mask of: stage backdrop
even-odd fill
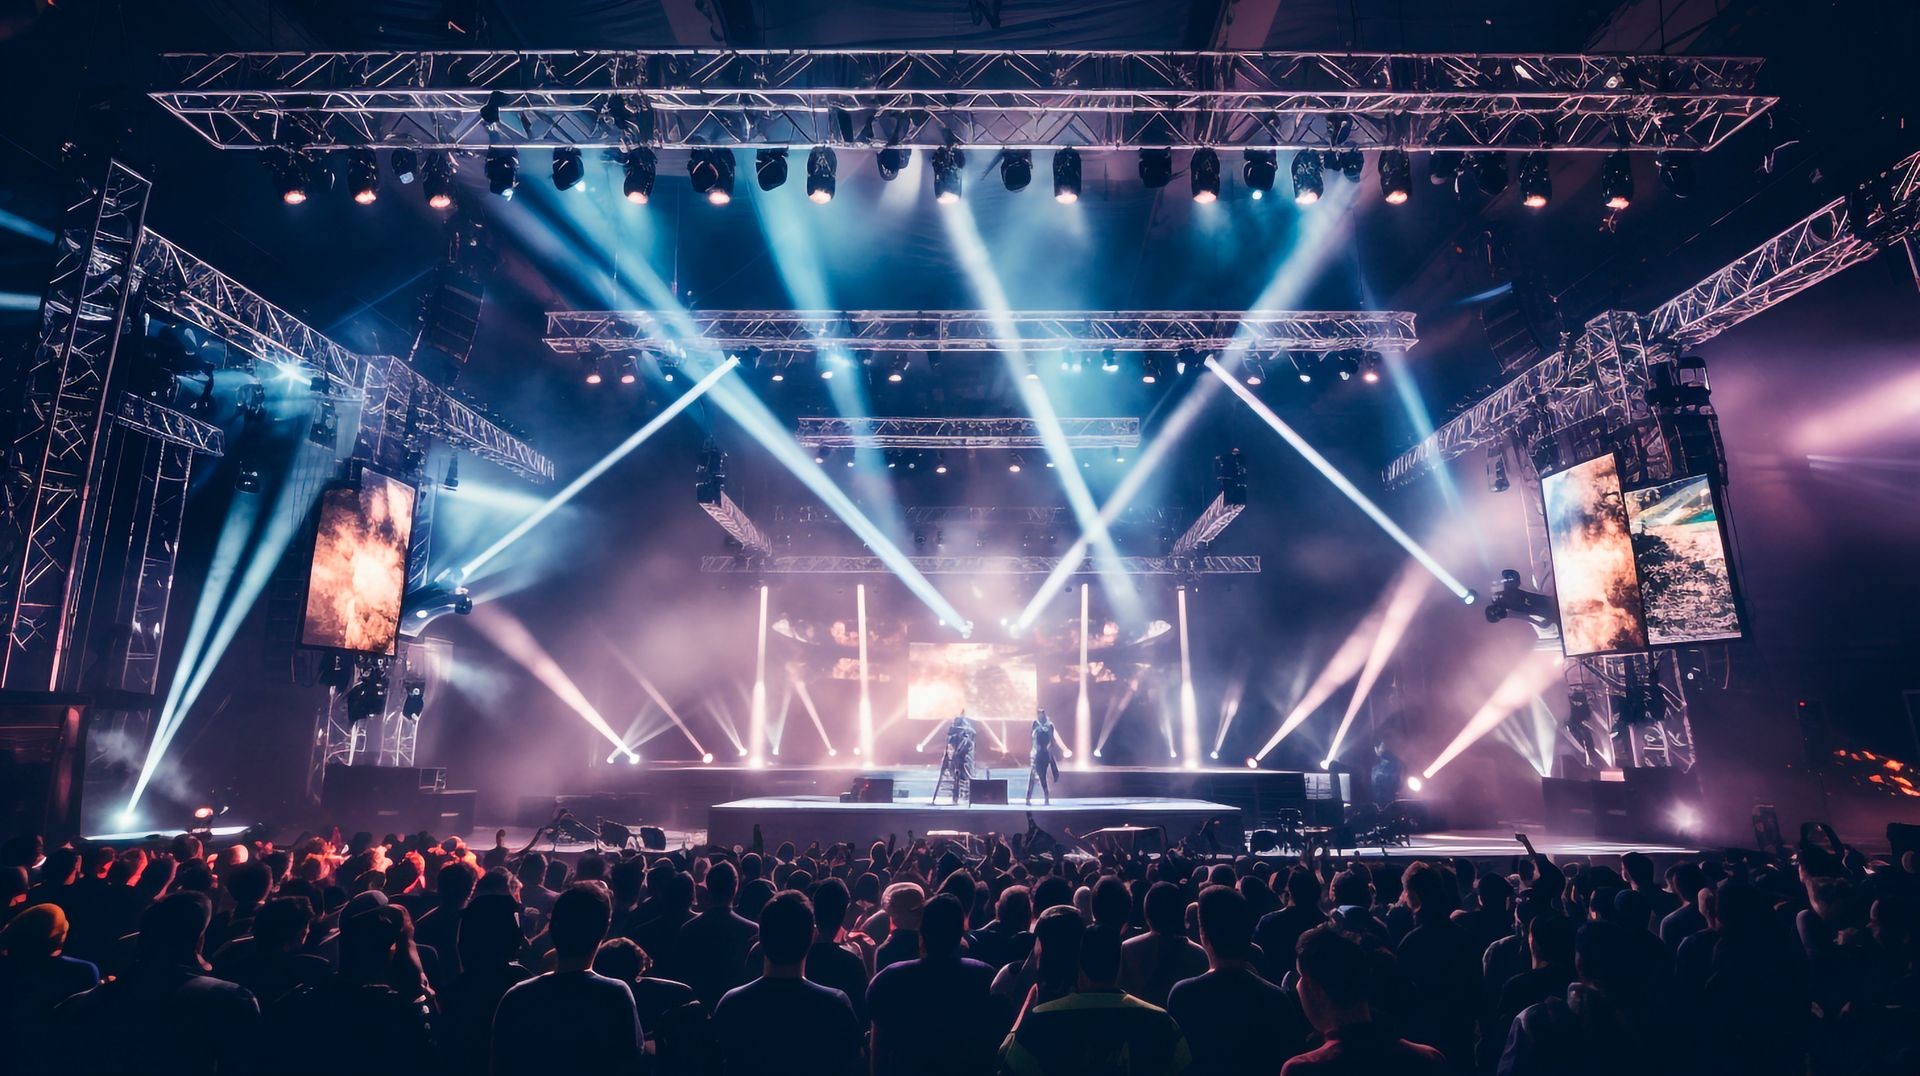
[[[393,654],[405,585],[410,535],[416,491],[406,482],[365,470],[358,488],[342,487],[327,490],[323,495],[306,600],[301,643],[308,646],[377,654]]]
[[[1611,453],[1567,468],[1541,479],[1565,655],[1572,656],[1645,649],[1647,634],[1630,530],[1615,458]]]
[[[929,721],[947,720],[962,712],[977,720],[1030,722],[1038,705],[1037,671],[1033,659],[1018,647],[987,643],[915,643],[910,643],[909,719]]]

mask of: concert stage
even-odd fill
[[[909,832],[920,835],[937,830],[975,834],[1025,834],[1029,814],[1040,828],[1060,840],[1108,827],[1127,826],[1164,831],[1164,838],[1150,837],[1142,847],[1159,848],[1196,833],[1212,819],[1221,819],[1225,844],[1238,845],[1242,831],[1242,815],[1238,807],[1196,799],[1127,797],[1055,798],[1051,805],[1025,805],[1017,796],[1010,804],[929,804],[925,796],[882,803],[841,802],[838,797],[812,796],[754,797],[714,805],[709,812],[709,841],[723,846],[750,845],[756,823],[768,847],[790,840],[803,847],[816,839],[824,844],[845,841],[860,845],[895,834],[904,842]]]

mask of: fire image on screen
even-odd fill
[[[913,720],[947,720],[963,712],[975,720],[1030,721],[1037,707],[1037,673],[1035,664],[1014,647],[987,643],[915,643],[910,644],[909,718]]]
[[[323,495],[306,600],[302,641],[304,645],[370,653],[393,653],[402,608],[415,495],[413,486],[386,476],[364,471],[359,488],[332,488]]]
[[[1647,633],[1630,530],[1615,459],[1607,454],[1543,478],[1542,485],[1564,652],[1569,656],[1645,648]]]
[[[1655,645],[1699,642],[1739,637],[1741,630],[1712,484],[1705,476],[1682,479],[1649,488],[1626,492],[1626,502],[1639,574],[1649,642]]]

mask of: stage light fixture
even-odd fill
[[[584,166],[580,150],[575,147],[558,147],[553,152],[551,167],[551,179],[556,190],[564,192],[574,188],[584,179]]]
[[[1164,375],[1164,359],[1159,352],[1149,351],[1142,354],[1142,364],[1141,383],[1149,385],[1155,384]]]
[[[903,355],[897,355],[889,361],[889,370],[887,376],[888,382],[897,384],[903,382],[905,373],[909,367],[909,359]]]
[[[1383,199],[1387,204],[1398,205],[1406,203],[1410,199],[1411,185],[1411,160],[1406,151],[1399,149],[1390,149],[1382,152],[1377,163]]]
[[[731,150],[716,148],[695,148],[688,159],[688,172],[693,189],[712,205],[721,206],[729,204],[733,195],[735,180],[735,159]]]
[[[379,169],[377,157],[372,150],[354,150],[350,155],[347,170],[350,194],[356,203],[362,205],[371,205],[377,200],[379,187]]]
[[[1024,379],[1031,381],[1036,381],[1040,379],[1037,357],[1029,353],[1024,359]]]
[[[1688,154],[1671,151],[1663,151],[1656,154],[1655,161],[1661,183],[1675,198],[1686,199],[1696,190],[1692,159]]]
[[[1450,150],[1434,151],[1429,158],[1429,181],[1432,186],[1447,186],[1453,184],[1463,164],[1464,156],[1461,152]]]
[[[438,153],[429,157],[426,164],[422,185],[423,192],[430,207],[439,210],[452,208],[456,163],[450,154]]]
[[[242,493],[259,493],[263,485],[262,474],[256,462],[249,457],[238,458],[235,485],[236,491]]]
[[[1304,206],[1316,203],[1322,196],[1324,189],[1321,155],[1316,151],[1308,149],[1297,152],[1291,164],[1292,185],[1296,204]]]
[[[1003,184],[1010,193],[1025,190],[1030,184],[1032,175],[1032,155],[1030,150],[1008,150],[1002,151],[1000,169]]]
[[[1424,782],[1422,778],[1418,776],[1409,776],[1406,781],[1406,786],[1408,791],[1415,793],[1421,792],[1424,786]]]
[[[1010,473],[1019,473],[1022,471],[1023,459],[1019,453],[1012,454],[1007,468]]]
[[[655,360],[663,382],[671,383],[676,380],[678,365],[675,361],[660,356]],[[624,375],[622,376],[623,383],[627,383]]]
[[[623,189],[624,196],[631,204],[642,205],[649,203],[657,172],[657,158],[652,148],[641,146],[626,152],[623,161],[624,176]]]
[[[1475,180],[1483,193],[1489,197],[1494,197],[1504,192],[1509,185],[1510,177],[1505,155],[1492,152],[1484,152],[1475,155],[1473,161],[1473,172]]]
[[[963,195],[965,154],[958,147],[944,146],[934,150],[931,156],[935,201],[941,204],[955,204]]]
[[[489,128],[497,128],[501,121],[501,108],[504,101],[503,95],[498,91],[494,91],[488,94],[479,111],[479,116],[483,125]]]
[[[1262,384],[1264,377],[1264,365],[1261,359],[1248,359],[1247,364],[1247,370],[1243,379],[1248,385],[1255,386]]]
[[[1551,176],[1547,155],[1541,151],[1525,155],[1521,160],[1519,172],[1523,205],[1537,209],[1548,205],[1552,196]]]
[[[1326,154],[1328,167],[1332,168],[1351,182],[1358,182],[1363,174],[1364,166],[1364,156],[1358,148],[1346,147],[1341,149],[1330,151]]]
[[[449,456],[448,464],[441,484],[444,490],[453,491],[459,489],[460,481],[457,456]]]
[[[1630,206],[1633,194],[1633,180],[1630,157],[1624,150],[1617,150],[1607,157],[1603,165],[1603,192],[1606,208],[1613,210],[1624,210]]]
[[[1290,356],[1295,367],[1298,379],[1302,383],[1311,383],[1313,379],[1313,373],[1309,365],[1313,360],[1309,358],[1304,360],[1299,353],[1295,353]]]
[[[948,473],[948,467],[945,461],[943,453],[936,452],[934,456],[934,473],[942,475]]]
[[[816,204],[826,204],[832,200],[836,191],[837,157],[833,148],[823,145],[813,147],[809,155],[807,165],[808,175],[807,186],[809,199]]]
[[[1343,349],[1335,354],[1334,359],[1336,372],[1342,381],[1351,380],[1359,371],[1360,363],[1359,352],[1353,349]]]
[[[284,204],[299,205],[307,201],[309,194],[309,177],[305,162],[297,155],[289,154],[270,165],[276,189]]]
[[[761,191],[772,191],[782,186],[788,178],[788,150],[783,147],[760,148],[756,153],[755,161],[756,181]]]
[[[424,708],[424,699],[425,681],[420,679],[409,679],[404,682],[404,692],[401,710],[403,717],[416,720],[422,715]]]
[[[1252,199],[1261,200],[1272,189],[1277,176],[1277,153],[1273,150],[1248,149],[1244,153],[1242,171],[1243,180],[1250,190]]]
[[[390,157],[390,169],[395,178],[403,185],[408,185],[414,182],[420,167],[418,154],[409,148],[398,148],[393,151]]]
[[[1377,352],[1367,351],[1362,356],[1360,363],[1360,376],[1363,381],[1370,384],[1378,383],[1381,379],[1381,357]]]
[[[589,355],[582,358],[581,362],[584,369],[584,380],[586,384],[593,385],[601,384],[605,378],[602,369],[602,357]]]
[[[490,192],[496,195],[511,199],[518,182],[517,172],[519,163],[517,151],[511,148],[489,150],[485,158],[484,169]]]
[[[1104,348],[1101,353],[1101,369],[1106,373],[1116,373],[1120,368],[1120,363],[1114,348]]]
[[[617,360],[618,379],[621,384],[634,384],[637,380],[637,372],[636,363],[632,353],[622,353]],[[670,375],[665,380],[672,380]]]
[[[1219,196],[1221,180],[1219,159],[1216,151],[1208,147],[1202,147],[1193,152],[1189,164],[1189,172],[1192,195],[1195,202],[1201,204],[1212,204]]]
[[[1173,169],[1172,155],[1169,149],[1142,149],[1139,154],[1138,165],[1138,174],[1143,185],[1148,189],[1157,189],[1165,187],[1171,180]]]
[[[912,150],[908,147],[889,146],[880,150],[876,155],[876,167],[883,181],[891,182],[910,165]]]
[[[312,424],[309,431],[309,438],[314,444],[332,449],[337,441],[337,414],[333,401],[324,399],[318,403]]]
[[[1073,204],[1079,199],[1082,183],[1082,163],[1078,151],[1070,146],[1056,152],[1053,159],[1054,199],[1060,204]]]

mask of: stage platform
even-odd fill
[[[1220,819],[1227,841],[1238,841],[1242,825],[1241,810],[1230,805],[1194,799],[1131,797],[1055,797],[1050,805],[1027,805],[1018,799],[1009,804],[930,804],[925,796],[875,803],[841,802],[837,796],[786,796],[749,798],[713,805],[709,811],[708,841],[723,846],[749,846],[756,823],[768,848],[790,840],[803,847],[816,839],[824,844],[845,841],[861,846],[892,834],[905,842],[909,832],[920,836],[935,830],[975,834],[1025,834],[1030,814],[1036,825],[1060,839],[1111,826],[1133,826],[1164,830],[1166,845],[1196,833],[1214,819]],[[1149,846],[1161,847],[1157,837]]]

